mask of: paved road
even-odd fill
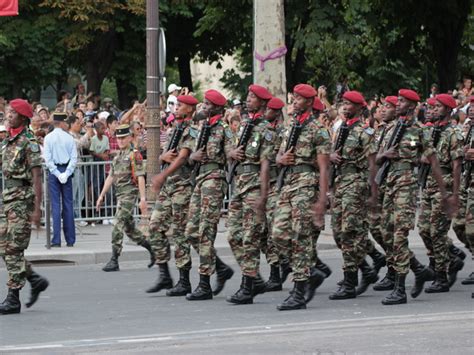
[[[116,354],[165,352],[171,354],[192,353],[265,354],[286,353],[309,354],[376,353],[414,353],[465,354],[474,352],[474,301],[471,297],[472,288],[457,283],[450,293],[437,295],[422,294],[419,298],[401,306],[381,306],[380,301],[384,294],[370,290],[364,295],[354,300],[330,301],[328,296],[341,276],[339,251],[335,250],[321,251],[322,258],[332,266],[334,273],[320,288],[315,298],[306,311],[278,312],[274,306],[286,297],[290,285],[287,281],[285,291],[265,294],[257,297],[254,305],[238,306],[227,304],[224,297],[234,292],[238,287],[240,280],[236,273],[222,294],[211,301],[190,302],[182,298],[168,298],[164,294],[148,295],[144,291],[156,279],[157,269],[145,269],[143,261],[121,263],[122,272],[106,274],[100,270],[101,265],[40,267],[39,271],[50,279],[52,285],[32,310],[25,310],[19,315],[0,317],[0,353],[12,352],[57,353],[112,353]],[[469,260],[460,276],[465,278],[474,267]],[[5,284],[5,272],[0,268],[0,285]],[[236,266],[228,252],[222,257]],[[193,268],[193,286],[197,285],[197,276]],[[26,287],[21,299],[26,300],[29,291]],[[268,268],[263,264],[263,274],[268,275]],[[422,255],[422,249],[415,249],[416,255]],[[411,286],[414,279],[410,276],[407,283]]]

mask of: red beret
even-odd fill
[[[177,98],[178,101],[185,104],[193,106],[193,105],[197,105],[199,102],[196,98],[190,95],[179,95]]]
[[[418,102],[420,101],[420,97],[419,96],[415,91],[407,89],[400,89],[398,93],[399,95],[411,101]]]
[[[325,105],[323,104],[319,98],[315,97],[314,99],[313,106],[312,105],[313,110],[322,111],[325,109]]]
[[[388,96],[386,97],[385,98],[385,102],[387,102],[394,106],[396,106],[398,102],[398,97],[396,96]]]
[[[268,102],[267,104],[267,108],[278,110],[282,109],[285,105],[285,103],[280,99],[276,97],[272,97]]]
[[[15,99],[10,101],[10,105],[15,111],[21,115],[31,118],[33,117],[33,112],[32,107],[26,100],[20,99]]]
[[[427,104],[431,106],[434,106],[436,103],[436,99],[434,98],[430,98],[427,100]]]
[[[317,94],[316,90],[311,86],[307,84],[299,84],[294,87],[293,92],[294,93],[306,98],[311,98],[316,96]]]
[[[264,87],[259,85],[253,84],[251,85],[250,85],[248,89],[249,91],[254,93],[257,97],[263,100],[270,100],[272,97],[271,93]]]
[[[368,105],[367,104],[364,97],[360,92],[356,91],[348,91],[344,93],[343,98],[355,104],[359,104],[364,106]]]
[[[474,101],[474,95],[470,96],[470,102],[473,103]]]
[[[218,106],[225,106],[226,102],[227,104],[227,99],[219,92],[216,90],[215,90],[212,89],[205,92],[205,98],[214,104]]]
[[[451,95],[447,94],[440,94],[436,95],[435,99],[440,102],[445,106],[449,107],[452,109],[456,108],[457,105],[455,100]]]

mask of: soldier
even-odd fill
[[[471,253],[473,252],[474,246],[474,180],[473,175],[474,165],[474,134],[471,138],[470,142],[466,142],[468,145],[465,156],[466,161],[470,163],[469,169],[466,169],[466,178],[464,181],[468,187],[468,193],[466,207],[466,227],[465,231],[466,235],[466,239],[471,247]],[[473,274],[471,273],[470,277],[463,281],[462,283],[466,285],[473,284],[472,279]],[[474,100],[474,96],[471,96],[471,106],[469,110],[471,111],[473,107]],[[474,298],[474,293],[472,293],[472,297]],[[470,112],[470,118],[472,115]]]
[[[189,242],[198,253],[200,260],[199,271],[200,281],[198,286],[192,293],[186,294],[186,299],[191,301],[212,299],[213,295],[218,295],[223,289],[225,284],[233,275],[233,270],[224,263],[216,254],[214,246],[222,205],[227,189],[225,177],[226,157],[232,147],[232,133],[229,127],[223,120],[224,107],[227,101],[223,95],[215,90],[208,90],[205,94],[202,109],[197,116],[206,118],[200,132],[196,151],[191,154],[190,158],[195,164],[193,171],[196,183],[191,198],[185,234]],[[210,284],[210,277],[214,272],[218,273],[216,283],[212,292]]]
[[[293,104],[294,114],[294,121],[291,129],[286,132],[277,157],[277,162],[282,168],[282,187],[276,205],[273,223],[272,238],[280,254],[288,255],[293,273],[294,287],[289,296],[285,301],[277,306],[277,310],[293,310],[306,308],[305,293],[309,278],[310,279],[309,292],[316,287],[310,277],[310,270],[314,249],[312,243],[317,228],[321,228],[324,223],[324,218],[327,201],[329,156],[331,147],[330,135],[326,128],[312,115],[312,106],[317,92],[312,86],[305,84],[299,84],[293,90],[294,100]],[[288,142],[294,143],[289,146],[287,151]],[[299,134],[295,140],[295,134]]]
[[[268,122],[267,126],[268,134],[272,136],[272,140],[270,143],[273,147],[271,153],[268,157],[270,165],[269,178],[270,183],[266,206],[266,223],[264,233],[261,240],[261,250],[270,266],[270,275],[269,279],[265,284],[265,292],[278,291],[282,290],[282,281],[280,273],[280,256],[273,242],[271,233],[272,231],[272,224],[275,206],[278,196],[278,191],[276,183],[278,174],[278,170],[276,162],[276,157],[282,141],[283,125],[282,127],[283,117],[282,109],[285,105],[283,101],[275,97],[273,97],[268,101],[264,117]],[[289,262],[287,257],[281,256],[283,261],[283,268],[289,267]]]
[[[118,127],[116,131],[116,135],[119,148],[119,152],[113,160],[111,165],[111,169],[96,203],[96,208],[98,212],[108,191],[113,184],[115,186],[118,207],[115,215],[116,221],[112,231],[112,256],[109,262],[104,266],[103,271],[109,272],[114,271],[119,271],[119,266],[118,259],[122,251],[123,237],[123,232],[133,241],[148,250],[151,260],[149,267],[152,267],[154,263],[154,257],[150,243],[146,240],[144,236],[135,226],[133,218],[133,211],[136,203],[137,197],[140,197],[139,206],[143,215],[147,215],[147,209],[145,185],[145,166],[140,152],[132,147],[131,143],[132,139],[129,129],[129,125],[125,124]]]
[[[363,123],[360,117],[362,110],[366,105],[364,97],[358,91],[349,91],[343,94],[343,111],[346,121],[340,129],[348,130],[344,143],[339,148],[336,141],[335,151],[331,155],[331,161],[335,165],[337,176],[334,185],[334,193],[332,209],[332,225],[334,237],[340,246],[343,258],[344,281],[338,290],[328,297],[332,300],[356,298],[357,274],[357,269],[365,259],[368,236],[367,221],[367,214],[368,206],[374,207],[377,196],[377,187],[374,181],[376,147],[373,128],[363,128]],[[377,280],[377,276],[367,264],[362,268],[364,276],[371,284]],[[369,195],[369,185],[371,190]],[[342,131],[337,134],[341,135]]]
[[[158,292],[162,289],[169,289],[166,296],[184,296],[192,291],[189,276],[191,267],[190,246],[185,233],[189,203],[192,194],[191,175],[191,169],[188,160],[194,146],[197,135],[197,130],[191,127],[192,119],[198,100],[190,95],[178,95],[175,111],[176,124],[174,129],[168,138],[167,150],[160,155],[161,172],[153,178],[153,188],[159,194],[150,220],[150,240],[155,254],[156,262],[159,267],[159,278],[155,285],[148,289],[148,293]],[[172,225],[173,238],[175,245],[175,262],[180,274],[180,278],[177,284],[173,287],[173,283],[169,272],[168,263],[170,259],[170,244],[166,234]]]
[[[420,263],[408,247],[408,233],[414,228],[416,205],[417,180],[414,174],[414,168],[417,163],[419,155],[424,154],[430,163],[434,177],[439,187],[442,198],[448,208],[452,209],[456,202],[453,197],[447,198],[446,192],[439,165],[429,134],[415,118],[414,113],[417,103],[420,99],[417,93],[412,90],[400,89],[396,110],[399,119],[397,124],[388,132],[383,141],[381,149],[377,157],[377,163],[381,166],[378,175],[383,177],[382,171],[386,172],[386,179],[377,179],[379,186],[385,182],[385,190],[382,214],[384,244],[388,249],[392,259],[390,262],[396,273],[394,290],[382,300],[382,304],[387,305],[403,304],[407,302],[405,287],[405,281],[409,268],[415,273],[415,284],[410,294],[414,299],[421,293],[424,283],[434,277],[431,270]]]
[[[432,176],[428,175],[426,180],[422,181],[421,209],[418,222],[419,233],[429,253],[433,256],[436,276],[431,286],[425,289],[426,293],[448,292],[450,287],[447,274],[449,261],[448,231],[452,222],[443,209],[441,194],[437,185]],[[448,192],[457,198],[459,192],[461,169],[461,164],[463,153],[463,138],[459,129],[452,125],[449,121],[452,109],[456,108],[456,102],[452,96],[445,94],[438,94],[434,106],[432,120],[434,125],[431,129],[433,138],[433,145],[436,151],[445,185]],[[422,163],[429,163],[422,158]]]
[[[252,304],[254,295],[264,292],[265,286],[258,273],[259,269],[261,239],[265,226],[265,208],[269,189],[270,157],[273,147],[273,133],[266,128],[268,123],[263,119],[267,102],[273,97],[266,88],[254,84],[249,86],[249,91],[247,97],[247,108],[249,112],[249,118],[245,123],[239,140],[244,140],[243,137],[248,133],[247,142],[239,144],[228,153],[237,167],[235,173],[235,187],[230,204],[228,222],[229,231],[228,238],[229,244],[242,272],[242,283],[238,291],[233,295],[227,298],[228,302],[236,304]],[[232,180],[232,169],[229,173],[229,180]]]
[[[41,199],[42,195],[41,174],[41,167],[42,163],[39,146],[32,133],[28,130],[29,120],[33,115],[32,109],[26,100],[16,99],[10,102],[10,107],[7,112],[7,118],[9,122],[9,130],[7,138],[2,142],[2,170],[4,179],[3,202],[3,207],[6,218],[0,238],[0,252],[5,262],[8,275],[7,286],[9,290],[6,299],[0,305],[0,314],[9,314],[20,313],[21,307],[19,293],[27,279],[31,285],[31,297],[26,306],[30,307],[37,301],[39,294],[47,288],[49,284],[47,280],[33,271],[30,263],[25,260],[24,252],[28,247],[31,235],[31,223],[39,226],[41,215]]]

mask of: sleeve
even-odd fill
[[[261,148],[260,159],[261,161],[266,160],[273,161],[274,159],[274,148],[276,136],[276,132],[274,132],[268,129],[264,129],[263,134],[263,139]]]
[[[457,129],[453,131],[453,134],[451,134],[450,141],[450,157],[451,161],[461,158],[464,156],[463,146],[464,144],[464,140],[461,131]]]
[[[423,156],[428,157],[432,156],[435,152],[435,151],[431,137],[431,130],[424,129],[420,126],[420,137],[422,148],[422,152]]]
[[[104,137],[105,141],[106,139],[105,148],[104,152],[110,150],[110,143],[108,138],[105,134]]]
[[[196,142],[195,138],[192,137],[190,133],[189,128],[187,128],[186,136],[184,136],[181,145],[181,149],[187,149],[192,152],[195,146]]]
[[[136,150],[132,153],[134,154],[135,170],[135,176],[145,176],[146,172],[146,167],[145,163],[141,154],[138,150]]]
[[[51,136],[46,136],[44,142],[44,150],[43,152],[45,163],[50,173],[58,177],[60,173],[55,164],[54,163],[52,155],[52,143],[50,142],[51,138]]]
[[[223,136],[224,142],[224,150],[226,158],[230,161],[230,152],[234,147],[233,140],[233,136],[228,134],[229,133],[225,131],[229,128],[227,128],[223,127],[222,138]]]
[[[97,140],[96,136],[95,135],[93,138],[92,136],[91,143],[89,149],[92,152],[96,152],[97,146],[96,147],[97,143],[96,144]]]
[[[30,170],[35,167],[41,167],[43,161],[42,160],[39,144],[35,141],[31,141],[33,142],[30,142],[27,148],[28,164]],[[55,168],[57,171],[56,167]]]
[[[66,171],[66,173],[68,177],[72,175],[76,167],[77,161],[77,148],[76,143],[72,136],[70,136],[69,142],[69,152],[68,152],[70,157],[68,165]]]
[[[332,149],[331,138],[329,132],[326,128],[320,127],[318,127],[316,131],[315,140],[315,145],[317,149],[317,154],[330,154]]]
[[[377,145],[374,134],[370,135],[364,131],[362,134],[362,139],[364,154],[365,157],[368,157],[372,155],[377,153]]]

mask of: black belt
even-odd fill
[[[414,165],[413,165],[409,162],[392,162],[390,166],[390,170],[393,171],[401,171],[412,170],[414,169]]]
[[[56,167],[60,168],[58,167],[67,167],[69,164],[69,162],[68,162],[64,164],[56,164],[55,163]]]
[[[359,173],[363,170],[353,165],[349,165],[347,166],[343,166],[338,169],[339,175],[343,175]]]
[[[169,176],[184,175],[189,175],[191,173],[191,169],[187,166],[182,166],[171,175]]]
[[[450,174],[452,173],[452,169],[449,167],[440,167],[442,174]]]
[[[205,163],[207,164],[202,164],[199,169],[199,174],[203,174],[214,170],[224,170],[224,166],[220,164],[216,163]]]
[[[27,187],[31,186],[30,182],[26,180],[20,179],[6,179],[4,182],[5,189],[8,189],[16,187]]]
[[[252,164],[247,164],[243,165],[238,165],[236,169],[236,173],[238,174],[249,173],[256,173],[260,172],[260,165]]]
[[[300,165],[290,166],[289,167],[287,171],[289,173],[298,173],[315,172],[316,170],[315,166],[307,164],[298,164]]]

